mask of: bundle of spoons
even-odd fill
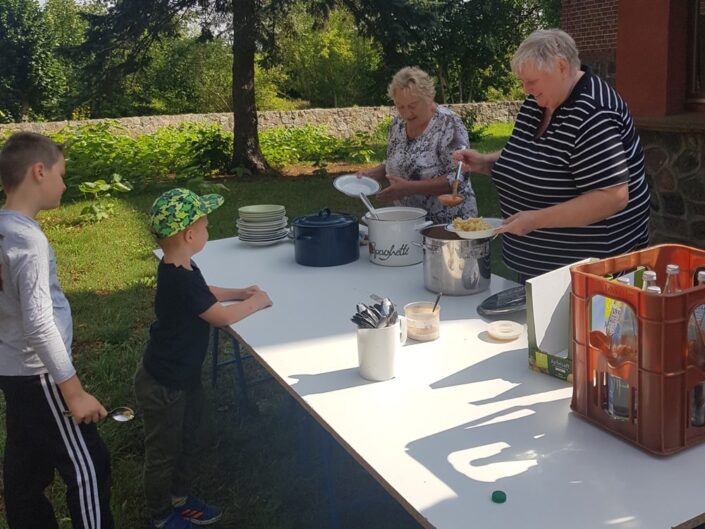
[[[374,304],[367,305],[359,302],[356,306],[356,311],[351,318],[351,321],[356,324],[359,328],[366,329],[374,329],[387,327],[395,324],[398,318],[398,314],[394,305],[389,298],[381,298],[374,296],[379,301]]]

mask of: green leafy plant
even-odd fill
[[[119,174],[113,174],[110,183],[102,179],[90,182],[84,182],[79,185],[79,190],[91,199],[91,204],[83,208],[80,214],[82,220],[90,222],[97,222],[107,218],[113,213],[115,205],[111,198],[111,192],[126,193],[132,190],[132,186],[129,182],[123,181]]]
[[[460,110],[459,115],[465,126],[468,132],[469,139],[472,143],[482,141],[487,132],[487,125],[477,125],[477,115],[478,113],[476,108],[471,106],[465,106]]]

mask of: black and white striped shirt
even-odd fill
[[[536,138],[544,112],[532,96],[527,97],[519,112],[512,135],[492,170],[492,177],[499,195],[501,211],[504,218],[521,211],[544,209],[561,203],[593,190],[610,187],[628,182],[629,200],[627,207],[619,213],[588,226],[573,228],[556,228],[536,230],[524,236],[503,233],[503,260],[509,268],[527,276],[535,276],[587,257],[604,258],[643,248],[648,244],[649,201],[650,195],[644,172],[644,155],[627,106],[614,89],[584,66],[584,73],[566,101],[556,109],[545,132]]]

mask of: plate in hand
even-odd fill
[[[360,193],[367,195],[372,195],[378,192],[380,188],[380,184],[375,179],[365,176],[359,176],[355,174],[348,174],[337,177],[333,182],[335,188],[345,194],[352,197],[359,197]]]
[[[463,239],[479,239],[490,238],[495,235],[495,230],[501,226],[503,221],[499,218],[483,218],[484,221],[492,227],[490,229],[470,231],[464,231],[456,229],[452,223],[451,223],[446,226],[446,230],[456,234]]]

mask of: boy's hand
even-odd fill
[[[255,303],[256,310],[260,310],[267,307],[271,306],[273,304],[271,300],[266,292],[261,290],[259,290],[252,295],[250,299]]]
[[[65,402],[66,403],[76,424],[85,423],[95,423],[107,416],[107,411],[97,399],[87,392],[83,391]]]
[[[262,292],[262,290],[256,285],[252,285],[242,289],[242,300],[244,300],[248,299],[258,292]]]
[[[66,381],[57,384],[76,424],[84,423],[94,423],[107,416],[107,411],[97,399],[83,389],[77,375],[74,375]]]

